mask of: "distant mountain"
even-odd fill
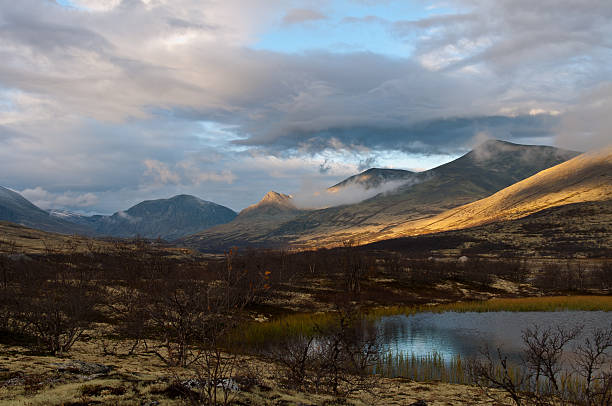
[[[257,203],[242,210],[236,218],[229,223],[210,228],[194,235],[189,236],[183,239],[183,243],[208,251],[223,251],[234,246],[242,247],[247,246],[266,246],[268,242],[266,235],[274,230],[284,223],[293,219],[306,212],[297,208],[294,204],[291,195],[270,191]]]
[[[125,238],[140,236],[146,238],[161,238],[171,240],[195,233],[210,227],[232,221],[238,215],[229,208],[188,195],[180,195],[167,199],[151,200],[142,202],[125,211],[121,211],[109,216],[98,215],[86,216],[63,210],[52,210],[48,212],[39,208],[17,193],[0,186],[0,221],[7,221],[40,230],[68,234],[78,234],[92,236],[109,236]]]
[[[414,172],[398,169],[371,168],[356,175],[354,175],[335,185],[327,189],[330,191],[338,191],[345,187],[357,185],[362,187],[363,189],[367,190],[378,187],[388,182],[396,181],[409,180],[414,177]]]
[[[358,242],[371,241],[392,228],[413,220],[428,218],[450,209],[481,199],[532,175],[577,156],[579,152],[569,151],[547,146],[520,145],[507,142],[491,140],[482,144],[458,159],[427,171],[416,173],[403,173],[374,170],[374,179],[382,179],[386,174],[407,181],[394,190],[379,194],[359,203],[303,212],[291,218],[286,217],[275,222],[274,228],[268,225],[264,228],[251,228],[249,233],[240,233],[240,245],[283,246],[305,247],[335,245],[350,238]],[[230,246],[237,241],[233,232],[225,234],[223,227],[214,229],[217,249]],[[209,233],[205,232],[186,240],[189,245],[206,250]],[[360,178],[367,185],[367,171],[334,186],[359,183]]]
[[[138,235],[147,238],[155,238],[160,237],[168,240],[172,240],[201,231],[207,228],[233,220],[237,216],[234,211],[226,207],[188,195],[179,195],[168,199],[148,200],[140,203],[125,211],[120,211],[110,216],[94,216],[87,219],[95,230],[96,234],[120,237],[134,237]]]
[[[514,184],[484,199],[446,211],[432,218],[407,223],[388,230],[388,234],[401,235],[411,235],[467,228],[493,222],[517,219],[550,208],[569,204],[612,200],[612,147],[600,151],[582,154],[568,161],[555,166]]]
[[[0,186],[0,220],[6,221],[41,230],[66,234],[78,233],[87,235],[92,234],[93,230],[81,225],[51,215],[33,204],[18,193],[6,188]]]

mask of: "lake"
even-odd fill
[[[465,359],[480,356],[482,347],[488,346],[493,354],[499,346],[510,359],[519,361],[523,347],[521,336],[524,329],[537,325],[541,328],[554,327],[560,325],[567,329],[581,325],[585,326],[583,336],[594,329],[607,327],[612,324],[612,312],[594,311],[525,312],[502,312],[472,312],[458,313],[454,312],[436,313],[420,313],[406,316],[402,315],[383,317],[374,322],[382,354],[390,355],[391,359],[400,354],[406,357],[422,358],[435,354],[446,362],[459,357]],[[568,345],[568,350],[581,341],[577,341]]]

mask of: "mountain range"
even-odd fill
[[[395,189],[386,191],[359,203],[293,213],[293,217],[273,218],[263,227],[248,227],[241,223],[241,239],[236,239],[234,234],[227,232],[240,217],[228,224],[212,228],[184,239],[185,244],[204,250],[226,249],[233,245],[250,245],[300,248],[337,245],[350,239],[358,243],[375,240],[377,235],[385,235],[385,230],[413,220],[429,218],[445,211],[486,197],[525,178],[577,156],[580,153],[546,146],[529,146],[491,140],[480,145],[465,155],[448,163],[424,172],[369,170],[331,187],[334,193],[340,193],[350,185],[375,179],[371,187],[380,186],[379,178],[391,175]]]
[[[301,207],[301,201],[290,195],[270,191],[259,202],[244,209],[238,214],[226,207],[187,195],[180,195],[167,199],[149,200],[109,216],[85,216],[58,210],[47,212],[35,206],[17,193],[0,187],[0,219],[38,229],[61,233],[100,236],[161,238],[203,251],[220,252],[232,247],[305,248],[340,245],[349,240],[360,244],[406,236],[445,232],[490,224],[501,224],[565,205],[598,202],[605,205],[612,200],[612,148],[586,154],[545,146],[520,145],[501,141],[487,141],[455,160],[427,171],[418,172],[396,169],[372,168],[343,180],[320,193],[334,195],[334,200],[340,202],[349,195],[355,202],[355,193],[362,195],[362,201],[314,209]]]

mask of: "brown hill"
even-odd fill
[[[601,151],[586,153],[554,167],[550,168],[504,189],[486,198],[442,213],[429,219],[409,222],[387,230],[387,235],[412,235],[466,228],[488,223],[516,219],[553,207],[574,203],[612,200],[612,147]]]

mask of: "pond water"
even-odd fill
[[[537,325],[541,328],[560,326],[566,329],[582,325],[586,334],[596,328],[609,327],[612,323],[612,312],[592,311],[561,311],[557,312],[497,312],[479,313],[471,312],[421,313],[408,316],[401,315],[380,318],[375,324],[382,353],[412,355],[422,357],[436,353],[446,360],[459,356],[463,359],[478,356],[485,345],[494,353],[498,347],[512,359],[519,359],[523,346],[521,336],[524,329]]]

